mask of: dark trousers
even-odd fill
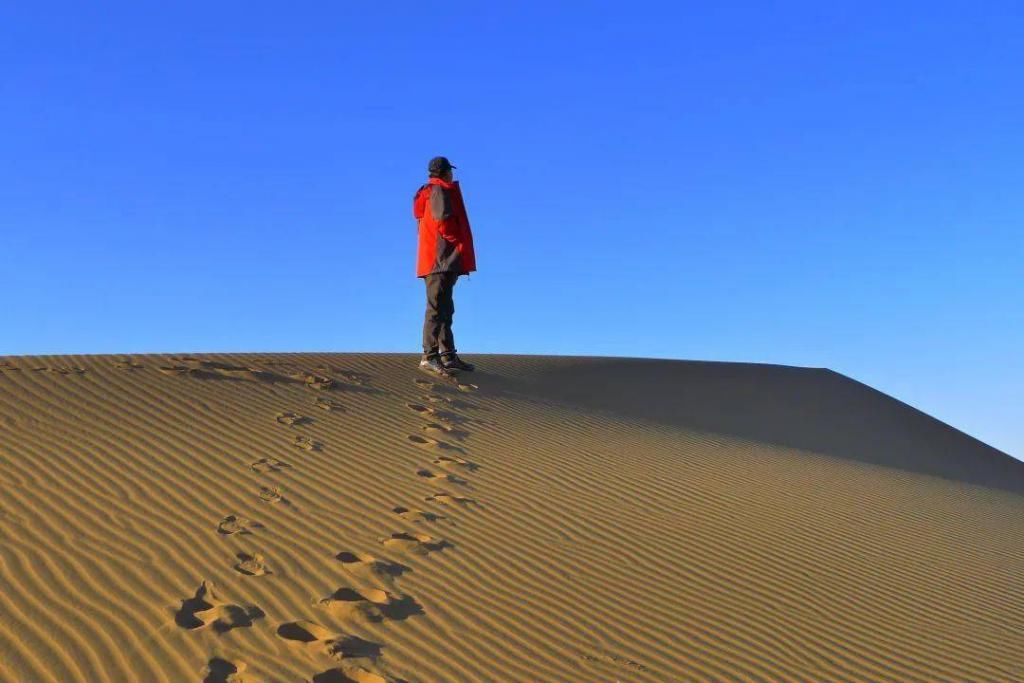
[[[453,291],[458,277],[457,273],[444,272],[427,275],[424,279],[426,284],[427,303],[423,331],[423,351],[426,356],[440,354],[455,353],[456,349],[452,329],[454,311]]]

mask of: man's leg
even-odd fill
[[[437,341],[440,355],[455,353],[456,350],[452,328],[454,309],[453,291],[458,278],[458,274],[446,272],[443,276],[443,283],[440,289],[438,300],[440,323]]]
[[[452,328],[452,322],[455,310],[453,295],[454,288],[457,281],[458,275],[451,275],[443,296],[440,300],[443,305],[443,324],[438,341],[442,365],[449,370],[472,371],[475,366],[460,359],[457,354]]]
[[[429,274],[424,279],[426,287],[426,309],[423,330],[423,349],[425,359],[439,354],[439,339],[443,324],[442,303],[441,296],[445,273]]]

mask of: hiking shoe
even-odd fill
[[[451,377],[451,372],[442,364],[441,359],[437,356],[430,356],[422,359],[419,364],[419,368],[422,370],[445,377]]]
[[[473,371],[475,366],[460,359],[455,353],[452,353],[442,356],[441,363],[445,369],[450,370],[467,371]]]

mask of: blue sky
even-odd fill
[[[415,233],[409,205],[431,155],[447,154],[459,167],[476,238],[480,271],[457,287],[456,335],[462,352],[615,355],[763,362],[829,367],[883,390],[1012,454],[1024,457],[1024,286],[1022,280],[1024,189],[1024,19],[1018,2],[576,3],[7,3],[0,7],[0,284],[5,295],[0,354],[291,350],[418,351],[423,292],[413,274]]]

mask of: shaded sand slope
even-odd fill
[[[1024,680],[1024,465],[882,394],[829,371],[752,365],[574,358],[483,357],[473,386],[429,385],[409,355],[240,354],[189,356],[0,358],[0,681],[349,682],[1016,681]]]
[[[1019,461],[900,402],[844,376],[825,369],[731,363],[697,362],[664,362],[659,360],[583,358],[564,361],[556,366],[542,363],[511,378],[510,388],[519,383],[524,391],[571,403],[579,408],[594,407],[629,417],[659,422],[673,427],[715,433],[754,442],[777,445],[906,470],[1024,494],[1024,468]]]

